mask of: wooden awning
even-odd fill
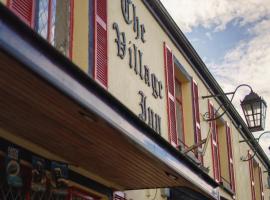
[[[168,144],[165,140],[155,133],[106,91],[97,84],[76,66],[55,50],[34,32],[23,24],[0,4],[0,127],[18,136],[28,140],[78,166],[116,185],[122,190],[173,187],[183,186],[192,188],[213,199],[217,199],[217,194],[215,190],[216,185],[209,176],[202,171],[179,152]]]

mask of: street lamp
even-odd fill
[[[266,102],[254,92],[252,91],[243,99],[245,100],[241,101],[241,106],[246,119],[247,124],[250,131],[253,132],[264,130],[265,126],[266,109],[267,107]]]
[[[230,102],[231,103],[235,95],[235,94],[239,88],[244,86],[249,88],[251,92],[247,95],[245,97],[243,101],[241,101],[241,106],[244,113],[247,124],[250,131],[252,132],[264,130],[265,124],[266,111],[267,107],[266,102],[254,92],[250,86],[246,84],[242,84],[238,86],[237,86],[235,90],[231,92],[220,94],[204,96],[202,97],[203,99],[207,98],[220,97],[218,96],[232,95]],[[215,111],[214,115],[215,116],[211,118],[210,114],[207,112],[203,115],[206,121],[212,121],[216,120],[220,118],[226,113],[228,108],[228,104],[224,105],[220,105],[220,107]],[[218,115],[217,116],[218,112],[223,106],[224,112]]]

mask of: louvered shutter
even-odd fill
[[[95,52],[95,63],[94,78],[102,85],[107,88],[108,82],[108,57],[107,50],[108,46],[107,35],[107,0],[95,0]]]
[[[193,100],[192,98],[193,105],[192,103],[193,107],[194,129],[194,140],[195,144],[199,143],[201,140],[201,129],[200,124],[199,107],[199,103],[198,86],[197,84],[193,79],[192,84],[192,94]],[[203,158],[201,155],[200,157],[197,151],[195,154],[195,155],[201,162],[202,164],[203,162]],[[202,146],[201,144],[200,149]]]
[[[31,27],[33,27],[34,15],[34,9],[35,5],[34,4],[34,0],[10,0],[8,4],[8,7],[23,21],[28,25]]]
[[[256,200],[255,193],[255,185],[254,174],[253,163],[253,159],[251,159],[251,155],[249,151],[248,152],[249,165],[250,177],[250,182],[251,188],[252,200]]]
[[[220,182],[221,177],[220,168],[219,152],[218,141],[218,132],[217,127],[216,120],[213,120],[209,122],[210,127],[211,131],[211,137],[212,155],[213,165],[214,179],[217,181],[215,182]],[[208,102],[209,114],[210,118],[214,118],[215,116],[215,110],[213,106],[210,102]]]
[[[235,183],[234,170],[233,157],[232,153],[231,136],[231,129],[227,123],[226,124],[226,135],[227,141],[228,157],[229,170],[230,176],[230,183],[232,191],[236,192],[235,191]]]
[[[261,200],[264,200],[264,187],[263,189],[264,186],[263,185],[262,172],[261,168],[259,166],[259,176],[260,186],[261,196]]]
[[[164,43],[164,52],[166,80],[167,99],[168,113],[168,118],[169,138],[172,145],[176,147],[178,146],[178,140],[177,129],[176,118],[175,91],[175,81],[174,68],[173,55],[171,50]]]

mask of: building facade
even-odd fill
[[[184,199],[219,199],[258,200],[269,199],[269,175],[270,162],[233,106],[225,95],[207,99],[201,97],[224,93],[203,62],[162,5],[159,0],[23,0],[0,0],[0,38],[1,94],[0,137],[1,199],[78,199],[82,200],[105,199],[126,199],[130,200],[165,199],[169,200]],[[227,112],[219,118],[214,118],[224,112],[220,105],[227,105]],[[242,139],[248,142],[239,143]]]

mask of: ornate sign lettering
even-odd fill
[[[159,134],[161,134],[161,118],[158,114],[154,112],[152,108],[148,106],[147,108],[147,101],[146,103],[147,98],[142,91],[140,91],[137,93],[141,96],[141,100],[139,104],[141,108],[141,113],[139,114],[139,118],[143,121],[147,123],[148,123],[149,127],[150,127],[154,130]]]
[[[130,6],[132,2],[130,1],[132,0],[121,0],[121,3],[122,13],[126,23],[129,24],[133,23],[132,22],[132,20],[130,20]]]
[[[143,62],[143,53],[141,49],[137,45],[139,44],[131,41],[126,42],[126,36],[125,32],[121,32],[120,28],[117,23],[113,23],[113,28],[116,33],[116,37],[115,41],[117,48],[117,56],[123,60],[124,60],[128,50],[128,63],[129,67],[140,80],[142,80],[147,87],[151,88],[152,92],[152,96],[156,99],[162,99],[163,87],[162,83],[156,75],[155,73],[151,73],[150,67]],[[130,0],[121,0],[121,6],[122,14],[126,24],[131,25],[135,34],[135,39],[145,43],[146,41],[145,37],[146,31],[145,25],[140,22],[140,18],[137,15],[137,10],[135,4]],[[138,91],[141,98],[139,105],[141,109],[141,113],[138,115],[140,119],[149,125],[155,131],[160,134],[161,132],[161,117],[149,106],[147,106],[147,98],[142,91]]]
[[[113,28],[116,32],[117,39],[116,37],[115,42],[117,45],[118,52],[117,55],[118,56],[122,59],[124,59],[124,58],[126,54],[126,40],[125,33],[119,31],[119,27],[117,23],[114,23],[113,26]]]

